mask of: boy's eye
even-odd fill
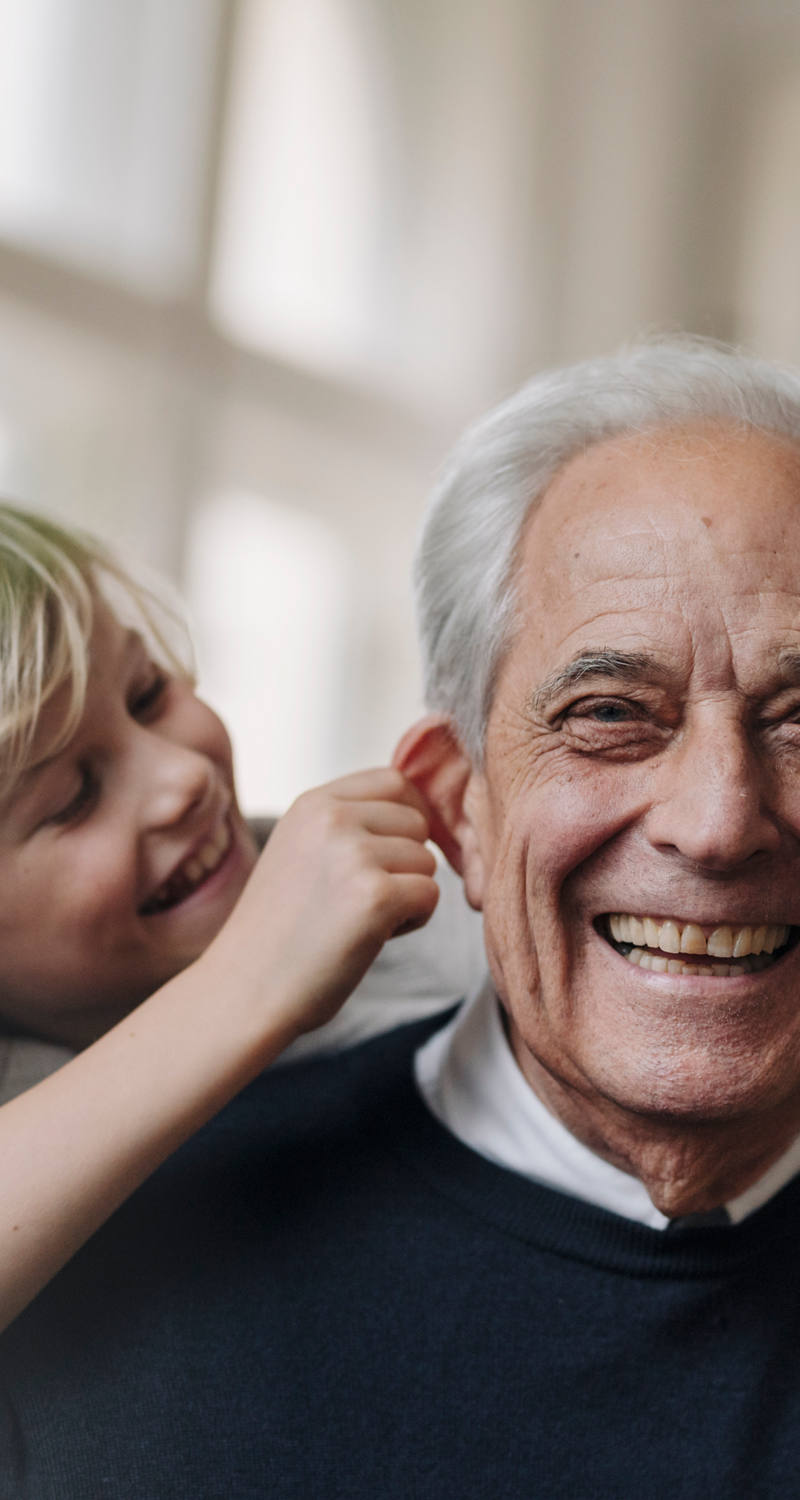
[[[94,802],[99,791],[99,783],[95,774],[89,767],[80,767],[80,783],[77,791],[58,809],[47,818],[47,823],[59,825],[68,824],[80,818]]]
[[[137,718],[146,717],[151,710],[156,707],[164,693],[168,682],[167,675],[160,671],[156,671],[146,684],[136,690],[132,696],[129,706],[130,713]]]

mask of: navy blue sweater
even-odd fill
[[[795,1182],[742,1226],[662,1235],[496,1168],[454,1140],[434,1121],[414,1091],[412,1051],[437,1022],[403,1029],[339,1056],[263,1076],[142,1187],[0,1340],[0,1496],[8,1500],[406,1500],[515,1500],[521,1496],[698,1500],[800,1496],[799,1256],[800,1186]]]

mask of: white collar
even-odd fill
[[[498,1002],[488,979],[460,1009],[446,1027],[434,1034],[419,1050],[414,1061],[417,1084],[431,1111],[458,1139],[496,1164],[517,1171],[531,1179],[654,1228],[664,1229],[670,1221],[654,1205],[641,1182],[590,1151],[553,1116],[527,1083],[515,1059],[501,1023]],[[732,1222],[738,1222],[764,1204],[800,1170],[800,1136],[754,1185],[726,1205]]]

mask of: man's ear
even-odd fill
[[[471,800],[469,793],[475,774],[471,761],[460,744],[451,720],[446,715],[432,714],[420,720],[405,733],[395,750],[393,762],[421,792],[428,806],[431,824],[431,836],[456,871],[464,878],[467,896],[472,905],[479,905],[482,877],[481,855],[475,827],[469,811]]]

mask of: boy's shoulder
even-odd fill
[[[41,1081],[73,1057],[74,1053],[69,1047],[56,1043],[28,1037],[0,1037],[0,1106]]]

